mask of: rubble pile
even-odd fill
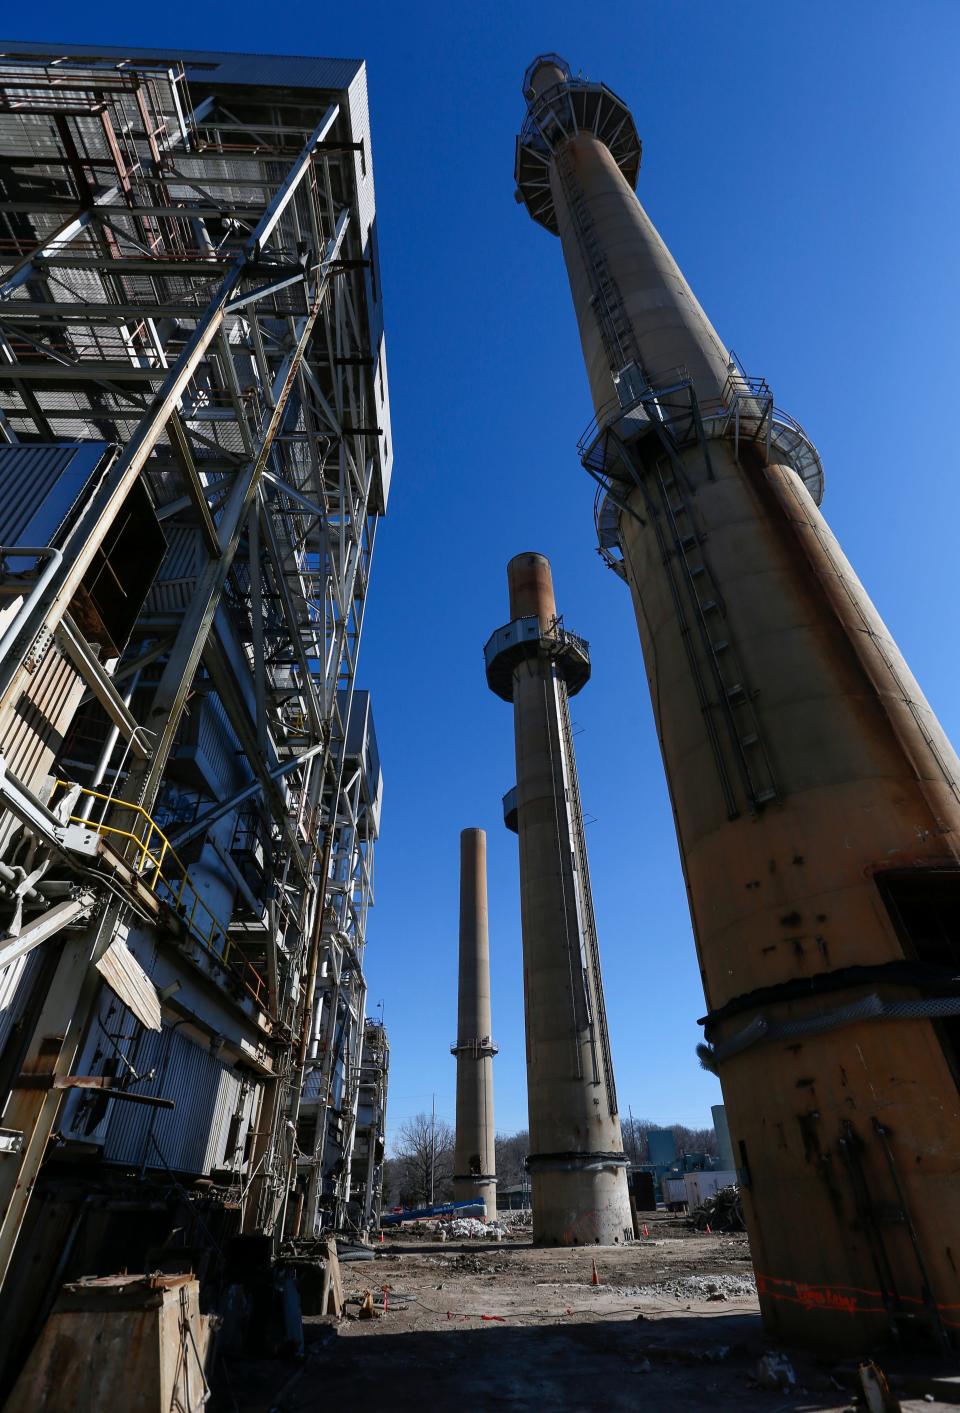
[[[639,1286],[617,1286],[618,1293],[625,1296],[660,1299],[667,1297],[680,1301],[719,1301],[756,1296],[756,1284],[753,1275],[725,1273],[711,1275],[687,1275]]]
[[[448,1237],[463,1239],[486,1239],[499,1240],[510,1234],[509,1229],[497,1222],[487,1223],[471,1217],[454,1218],[442,1225]]]
[[[510,1211],[509,1221],[511,1229],[532,1228],[532,1209],[519,1209]]]
[[[745,1225],[739,1188],[735,1183],[719,1189],[689,1214],[688,1224],[697,1230],[704,1231],[708,1228],[713,1232],[741,1232],[745,1230]]]

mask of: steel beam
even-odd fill
[[[58,631],[64,651],[107,714],[129,745],[132,752],[142,759],[148,759],[153,753],[142,731],[111,679],[68,613],[61,620]]]

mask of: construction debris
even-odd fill
[[[344,1294],[337,1248],[334,1240],[327,1240],[327,1251],[324,1269],[323,1287],[321,1301],[321,1313],[339,1318],[342,1313],[344,1304]]]
[[[719,1189],[691,1212],[687,1221],[695,1230],[713,1232],[739,1232],[746,1231],[739,1188],[735,1183]]]
[[[618,1286],[618,1293],[627,1296],[654,1299],[671,1298],[678,1301],[722,1301],[747,1297],[756,1297],[756,1284],[752,1274],[717,1274],[705,1275],[688,1275],[640,1286]]]
[[[448,1238],[462,1239],[467,1238],[488,1239],[498,1241],[510,1234],[509,1229],[497,1222],[486,1223],[471,1217],[463,1217],[442,1224]]]
[[[783,1354],[771,1352],[763,1355],[758,1362],[754,1376],[757,1383],[763,1388],[775,1390],[790,1391],[796,1387],[796,1375],[790,1360]]]
[[[900,1413],[901,1407],[899,1399],[891,1392],[888,1381],[882,1370],[872,1361],[866,1361],[859,1366],[859,1378],[865,1404],[870,1413]]]

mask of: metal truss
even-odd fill
[[[56,560],[44,570],[0,646],[0,727],[23,693],[32,649],[43,635],[61,633],[88,689],[78,721],[108,724],[71,742],[72,777],[108,794],[103,820],[118,826],[136,809],[156,819],[172,849],[185,851],[234,811],[260,872],[247,875],[228,932],[231,956],[257,978],[256,997],[273,1040],[277,1076],[261,1111],[246,1206],[247,1226],[276,1230],[293,1155],[283,1136],[298,1100],[324,956],[339,951],[338,976],[357,974],[345,1001],[363,1035],[362,951],[373,854],[345,747],[378,507],[377,429],[364,278],[367,263],[352,184],[356,145],[336,100],[318,115],[311,90],[235,88],[192,101],[183,67],[155,63],[76,60],[52,63],[7,57],[0,61],[0,437],[10,443],[100,441],[117,448]],[[106,661],[67,614],[80,586],[122,522],[134,488],[145,488],[171,551],[119,657]],[[197,788],[184,815],[184,791],[171,794],[168,766],[193,701],[206,692],[218,697],[252,777],[227,800]],[[75,997],[77,1021],[54,1064],[68,1070],[92,999],[88,972],[137,901],[138,865],[127,850],[128,871],[101,882],[99,925],[65,946],[50,994]],[[29,1190],[56,1115],[56,1094],[14,1090],[4,1120],[26,1136],[21,1153],[0,1165],[0,1197]],[[0,1235],[0,1274],[6,1267],[26,1199],[9,1205]],[[37,838],[69,869],[70,857],[52,815]],[[0,782],[0,804],[23,820],[22,781]]]
[[[337,1227],[344,1225],[353,1185],[352,1158],[356,1131],[365,1025],[366,982],[363,968],[368,908],[373,904],[373,863],[376,822],[371,802],[364,800],[367,784],[361,760],[350,761],[350,772],[340,792],[328,887],[329,906],[322,940],[323,956],[315,1013],[318,1025],[314,1043],[292,1086],[287,1114],[293,1123],[312,1109],[316,1117],[311,1148],[295,1156],[303,1194],[303,1203],[294,1234],[311,1240],[325,1220]]]
[[[382,1205],[386,1126],[386,1114],[389,1068],[389,1041],[382,1021],[368,1018],[365,1022],[360,1074],[360,1109],[354,1154],[355,1184],[361,1227],[379,1227]]]

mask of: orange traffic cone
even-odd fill
[[[642,1236],[645,1238],[649,1237],[649,1230],[647,1224],[643,1224],[641,1229],[642,1231]]]
[[[592,1278],[591,1283],[594,1287],[600,1285],[595,1259],[592,1260]]]
[[[381,1229],[379,1236],[379,1243],[382,1244],[384,1243],[384,1234]]]

